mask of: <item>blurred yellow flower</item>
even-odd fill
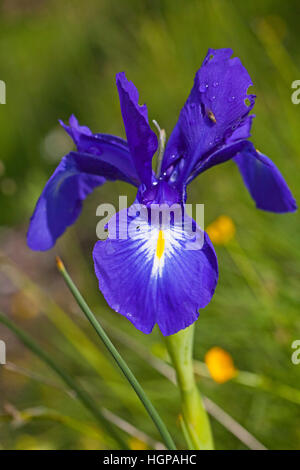
[[[213,347],[206,353],[205,358],[205,362],[208,369],[212,378],[218,383],[224,383],[237,375],[237,370],[234,365],[233,360],[230,354],[226,351],[219,347]]]
[[[224,215],[220,215],[215,221],[208,225],[206,231],[213,244],[227,244],[235,235],[236,229],[232,219],[228,216]]]
[[[137,438],[133,437],[131,437],[128,442],[130,450],[147,450],[148,448],[148,447],[145,442],[142,441]]]

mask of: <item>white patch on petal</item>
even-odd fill
[[[175,255],[182,247],[179,241],[185,239],[181,226],[175,226],[169,227],[163,230],[158,226],[150,226],[147,222],[137,219],[134,221],[135,229],[133,238],[138,243],[137,250],[137,254],[145,259],[145,261],[152,264],[152,268],[151,277],[162,277],[163,269],[168,258]]]

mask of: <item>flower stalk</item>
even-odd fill
[[[177,383],[180,391],[181,397],[182,414],[183,426],[188,444],[194,450],[211,450],[214,448],[209,419],[200,394],[195,381],[193,365],[194,324],[174,335],[166,337],[166,342],[169,354],[175,370],[177,378]]]

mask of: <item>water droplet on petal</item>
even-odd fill
[[[213,84],[214,87],[217,87],[219,84],[219,82],[215,81]]]
[[[185,164],[185,160],[182,158],[179,163],[178,168],[179,166],[179,170],[182,170]]]
[[[205,84],[200,84],[199,89],[199,90],[201,93],[205,92],[206,88]]]
[[[235,96],[232,96],[228,98],[229,103],[230,102],[233,102],[235,100]]]

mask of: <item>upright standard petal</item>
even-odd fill
[[[129,215],[136,210],[132,207],[127,211],[122,211],[108,223],[109,235],[107,241],[98,241],[95,246],[93,254],[96,274],[99,281],[99,287],[111,308],[123,315],[128,319],[140,330],[145,333],[150,333],[156,323],[165,336],[174,334],[192,324],[199,316],[198,309],[206,306],[211,300],[217,283],[218,275],[217,259],[212,245],[207,236],[197,227],[193,239],[190,231],[180,225],[166,226],[162,229],[159,225],[154,224],[150,225],[146,217],[141,215]],[[201,239],[200,246],[192,246]]]
[[[223,145],[238,128],[243,127],[244,136],[247,129],[244,121],[254,104],[254,95],[248,95],[247,90],[252,84],[250,76],[238,58],[230,58],[232,54],[232,49],[224,49],[216,50],[210,49],[200,69],[196,75],[193,88],[180,114],[178,122],[171,136],[165,152],[163,164],[163,171],[167,172],[171,165],[176,173],[176,181],[178,185],[185,183],[190,175],[201,162]]]
[[[134,161],[135,166],[140,179],[146,186],[150,186],[152,181],[152,158],[158,147],[158,143],[156,135],[151,129],[148,122],[148,115],[146,105],[140,106],[138,103],[139,95],[137,90],[133,83],[127,80],[125,73],[119,73],[116,77],[116,81],[119,94],[121,110],[122,114],[128,143],[129,148]]]
[[[255,202],[257,208],[278,213],[292,212],[297,210],[297,204],[288,186],[280,172],[274,163],[267,157],[255,149],[252,144],[238,154],[233,158],[239,169],[245,184],[248,190]]]
[[[38,201],[34,212],[31,218],[27,238],[27,242],[29,247],[34,250],[47,250],[53,247],[58,237],[61,236],[68,226],[74,223],[80,214],[82,207],[82,202],[94,188],[103,184],[107,179],[112,181],[117,179],[128,181],[127,175],[122,173],[119,169],[102,160],[97,156],[74,152],[72,152],[64,157],[47,183]]]

